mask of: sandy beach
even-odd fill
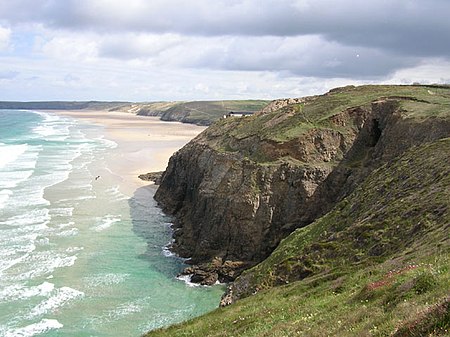
[[[140,180],[137,176],[143,173],[158,171],[163,171],[166,167],[170,156],[205,129],[204,127],[176,122],[168,122],[160,121],[158,117],[137,116],[129,113],[102,111],[75,111],[59,110],[50,112],[63,116],[68,116],[83,121],[103,126],[105,130],[104,138],[115,142],[118,146],[112,151],[107,163],[107,167],[98,169],[98,174],[102,178],[109,173],[114,176],[119,182],[121,193],[131,196],[136,189],[150,183]]]
[[[0,254],[0,336],[114,336],[141,336],[147,331],[195,317],[215,309],[219,302],[224,287],[192,287],[175,278],[185,266],[182,260],[172,255],[166,248],[172,239],[171,218],[164,214],[153,197],[156,191],[155,185],[139,179],[137,174],[165,169],[169,156],[205,128],[187,124],[161,122],[156,118],[137,117],[132,115],[102,111],[68,111],[4,110],[1,115],[0,150]]]

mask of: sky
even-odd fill
[[[149,101],[245,99],[270,99],[321,94],[337,86],[379,83],[397,84],[424,83],[450,83],[450,0],[154,0],[0,0],[0,100],[25,101],[68,100]]]

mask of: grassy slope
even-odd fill
[[[309,226],[298,230],[285,239],[268,259],[243,275],[260,291],[255,295],[241,300],[229,307],[218,309],[209,314],[180,325],[153,332],[147,336],[386,336],[396,333],[400,336],[446,335],[442,331],[450,329],[449,305],[450,283],[450,240],[449,233],[450,167],[447,160],[450,149],[450,138],[409,150],[404,156],[372,173],[364,183],[332,211]],[[310,277],[297,281],[305,270],[315,271]],[[270,288],[283,283],[287,285]]]
[[[255,112],[260,110],[270,102],[263,100],[223,100],[221,101],[183,101],[161,102],[134,103],[117,107],[116,110],[120,110],[143,115],[150,115],[165,116],[174,120],[180,119],[186,119],[192,121],[201,121],[211,123],[220,119],[226,114],[231,111],[244,111]]]
[[[231,111],[242,111],[255,112],[260,110],[267,105],[269,101],[261,100],[225,100],[223,101],[198,101],[184,102],[180,101],[168,102],[155,102],[141,103],[119,102],[99,102],[95,101],[85,102],[54,101],[44,102],[0,102],[0,109],[32,109],[55,110],[80,110],[84,109],[89,110],[105,110],[126,112],[140,115],[159,116],[164,120],[169,120],[208,125],[218,120]]]
[[[387,336],[438,336],[448,334],[450,327],[449,299],[450,293],[450,165],[447,160],[450,149],[450,138],[409,149],[404,155],[372,172],[364,183],[326,215],[305,228],[299,229],[285,239],[267,260],[243,274],[236,284],[248,284],[249,296],[228,307],[219,309],[207,315],[179,325],[149,333],[148,336]],[[275,124],[266,122],[280,117],[280,113],[223,121],[207,130],[221,147],[224,134],[240,139],[256,133],[261,137],[282,142],[297,136],[310,126],[315,127],[327,127],[327,118],[347,108],[365,104],[384,96],[412,97],[416,100],[402,100],[401,105],[405,117],[420,120],[431,116],[448,119],[450,115],[449,90],[444,88],[417,87],[366,86],[350,88],[317,98],[313,104],[297,105],[295,113]]]
[[[418,86],[396,86],[384,85],[378,86],[345,87],[326,95],[319,96],[306,103],[295,104],[266,115],[248,117],[244,119],[229,119],[220,121],[216,126],[222,135],[230,136],[240,140],[251,136],[258,135],[260,139],[266,139],[278,142],[285,142],[293,139],[313,128],[330,128],[329,118],[349,108],[360,106],[369,108],[372,101],[382,98],[393,97],[401,97],[415,99],[401,101],[402,106],[411,113],[408,117],[420,118],[441,115],[444,106],[450,107],[450,88],[446,88]],[[346,128],[337,130],[341,132],[346,132]],[[289,113],[289,116],[282,116]]]
[[[135,103],[119,106],[113,110],[116,110],[148,116],[159,116],[162,120],[171,121],[179,121],[204,125],[208,125],[220,119],[226,114],[231,111],[246,111],[255,112],[260,110],[267,105],[268,101],[260,100],[224,100],[222,101],[192,101],[186,102],[180,101],[164,102]]]
[[[163,115],[163,119],[168,119],[186,121],[193,123],[198,123],[209,124],[222,118],[224,114],[226,114],[231,111],[243,111],[256,112],[263,108],[269,102],[262,100],[227,100],[223,101],[204,101],[180,102],[165,111]]]

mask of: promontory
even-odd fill
[[[404,86],[380,85],[338,88],[318,96],[277,100],[251,116],[220,119],[171,157],[155,197],[165,212],[174,217],[174,243],[172,249],[192,265],[185,272],[191,274],[193,281],[206,285],[221,281],[229,284],[221,303],[223,307],[207,315],[173,327],[152,332],[148,336],[447,336],[450,326],[450,160],[450,87],[443,85],[418,85]]]

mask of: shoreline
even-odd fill
[[[116,143],[117,147],[111,150],[111,155],[107,160],[107,169],[113,175],[118,177],[121,192],[131,197],[139,187],[152,185],[151,182],[139,179],[137,175],[151,172],[164,171],[172,154],[182,147],[206,128],[206,127],[178,122],[170,122],[162,121],[157,117],[140,116],[123,112],[113,112],[102,110],[39,110],[61,116],[70,117],[80,121],[104,127],[104,134],[98,136]]]
[[[8,111],[2,139],[9,147],[1,161],[11,165],[1,168],[3,186],[7,186],[8,201],[2,208],[2,244],[0,248],[4,253],[2,285],[7,293],[0,301],[1,325],[0,334],[17,335],[34,328],[36,324],[50,334],[67,335],[88,331],[95,335],[110,336],[139,336],[148,331],[184,321],[215,309],[223,292],[221,287],[209,288],[189,287],[182,281],[175,278],[184,266],[182,259],[168,256],[164,248],[171,240],[170,218],[164,214],[153,198],[156,187],[139,179],[135,173],[165,166],[169,156],[203,129],[182,124],[161,122],[154,118],[144,119],[129,115],[100,112],[55,113],[34,110],[26,112]],[[55,322],[49,325],[48,316]],[[9,127],[17,124],[17,130]]]

